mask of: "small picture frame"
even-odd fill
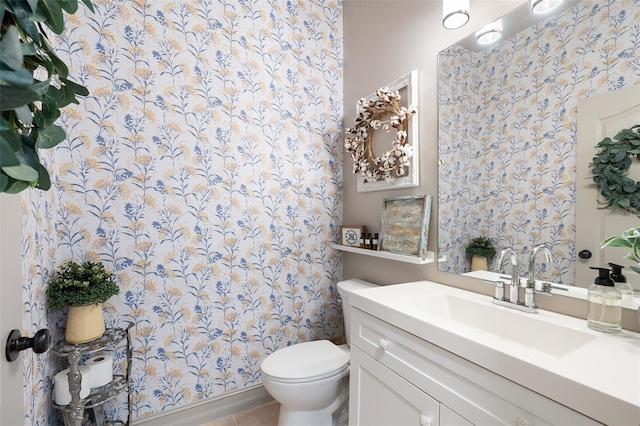
[[[340,235],[339,244],[341,245],[353,247],[360,247],[360,240],[361,236],[365,231],[365,227],[360,225],[341,225],[340,228]]]
[[[419,195],[388,198],[384,198],[384,205],[382,211],[382,221],[379,239],[379,250],[405,255],[417,256],[424,260],[427,252],[428,233],[432,200],[432,195]]]

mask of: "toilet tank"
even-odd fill
[[[348,346],[351,342],[350,335],[350,315],[351,307],[349,303],[349,296],[353,291],[368,288],[375,287],[378,285],[357,279],[349,280],[338,282],[337,286],[342,305],[343,318],[345,329],[345,335]]]

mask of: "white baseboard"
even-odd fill
[[[273,399],[267,392],[262,385],[257,385],[253,387],[225,394],[221,396],[204,401],[187,405],[177,409],[136,420],[131,423],[135,426],[141,425],[148,426],[199,426],[217,419],[265,404],[273,401]]]

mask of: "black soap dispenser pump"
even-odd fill
[[[615,282],[627,282],[626,277],[622,274],[622,270],[625,266],[618,265],[611,262],[607,264],[611,267],[611,279]]]
[[[621,292],[622,302],[624,305],[626,298],[633,298],[633,287],[627,283],[627,279],[622,273],[623,266],[616,264],[612,263],[608,263],[612,270],[611,274],[611,278],[615,283],[615,287]]]
[[[598,270],[600,274],[595,279],[593,284],[588,291],[588,311],[587,324],[589,328],[599,331],[614,333],[621,332],[621,292],[615,288],[615,283],[610,276],[611,271],[607,268],[603,268],[591,267],[591,269]]]

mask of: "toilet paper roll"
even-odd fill
[[[106,385],[112,381],[113,377],[113,355],[108,353],[103,353],[88,359],[85,364],[91,371],[91,388],[95,388]]]
[[[61,405],[68,405],[71,401],[71,395],[69,391],[69,381],[68,376],[70,372],[69,368],[58,373],[54,377],[54,399],[56,404]],[[87,397],[90,393],[91,377],[91,371],[88,366],[79,365],[78,368],[81,375],[81,383],[80,398],[82,399]]]

